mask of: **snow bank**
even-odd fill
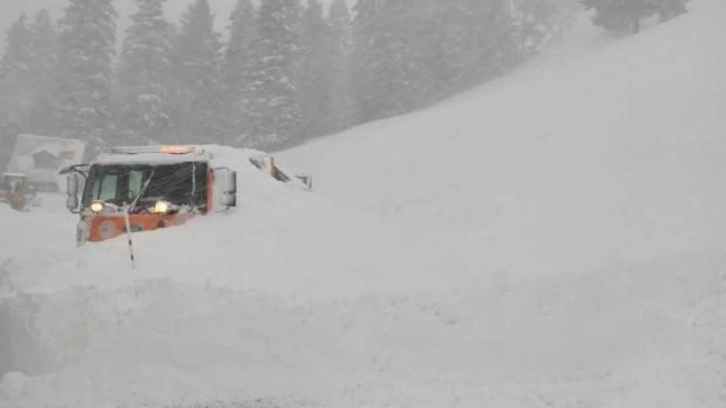
[[[47,376],[6,375],[1,400],[13,407],[61,406],[88,407],[187,406],[213,401],[232,402],[281,399],[280,406],[297,406],[301,402],[318,406],[479,406],[482,400],[502,406],[546,406],[546,401],[585,406],[693,406],[719,407],[724,385],[719,381],[725,349],[723,302],[725,295],[724,254],[714,253],[626,265],[614,264],[588,275],[562,277],[545,282],[523,281],[503,273],[488,277],[491,281],[444,295],[411,295],[375,294],[313,300],[252,290],[245,291],[165,279],[144,280],[114,288],[79,287],[35,297],[33,323],[53,368]]]
[[[24,340],[4,342],[0,356],[13,357],[0,371],[16,370],[39,377],[32,379],[10,373],[0,397],[17,406],[41,406],[49,400],[72,406],[112,406],[185,397],[197,402],[229,396],[231,400],[247,399],[248,395],[285,396],[285,390],[270,377],[289,378],[290,394],[306,392],[305,385],[318,388],[336,380],[338,372],[313,379],[310,370],[321,361],[346,357],[339,349],[338,306],[352,308],[352,299],[442,294],[467,286],[459,279],[450,279],[451,269],[467,272],[435,237],[417,236],[374,215],[341,207],[326,199],[273,180],[250,164],[247,159],[258,152],[207,146],[217,164],[238,170],[238,208],[229,212],[196,219],[183,226],[133,235],[138,268],[131,270],[126,240],[121,239],[75,248],[73,233],[75,220],[48,208],[29,213],[5,212],[15,228],[23,229],[23,239],[2,253],[0,303],[8,312],[2,327],[23,326],[24,338],[38,345],[27,351]],[[234,379],[218,385],[199,384],[198,370]],[[308,323],[310,309],[325,316],[320,323]],[[164,376],[152,388],[147,385],[156,376]],[[240,378],[248,378],[249,384],[238,390]],[[172,372],[177,380],[166,379]]]
[[[210,284],[233,289],[258,289],[304,297],[332,296],[385,291],[412,291],[411,278],[415,277],[416,287],[423,291],[440,289],[444,269],[452,263],[447,248],[432,241],[435,237],[417,236],[376,216],[336,205],[329,200],[275,181],[249,163],[247,158],[260,152],[206,146],[214,156],[214,166],[226,166],[238,171],[238,207],[227,213],[196,219],[181,228],[172,228],[133,235],[139,267],[131,271],[126,240],[121,239],[70,249],[76,244],[69,238],[74,227],[64,222],[62,228],[66,233],[43,237],[50,239],[39,246],[55,246],[64,253],[52,259],[31,254],[21,261],[16,250],[11,260],[14,273],[6,279],[12,287],[38,292],[69,288],[79,284],[107,287],[115,287],[142,279],[172,278],[177,281]],[[24,228],[37,239],[55,214],[38,216],[28,212],[14,219],[33,223],[41,219],[43,224]],[[427,254],[418,254],[421,247],[432,248]],[[23,241],[23,247],[32,247],[29,239]],[[49,261],[53,266],[53,273],[48,272]]]

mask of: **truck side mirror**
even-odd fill
[[[232,207],[236,207],[237,203],[237,176],[236,172],[226,168],[216,169],[216,176],[220,181],[218,185],[222,190],[220,195],[219,195],[222,206],[227,208]]]
[[[69,211],[74,212],[78,209],[79,203],[78,193],[79,187],[79,182],[78,175],[74,173],[67,174],[67,191],[66,206]]]
[[[72,212],[76,212],[78,209],[79,204],[79,200],[77,196],[68,196],[66,200],[66,206],[68,210]]]
[[[237,203],[237,175],[235,171],[229,171],[227,179],[225,184],[224,197],[224,204],[228,207],[236,207]]]
[[[78,195],[79,185],[79,181],[77,176],[75,173],[71,173],[67,175],[67,189],[66,191],[68,196],[76,196]]]

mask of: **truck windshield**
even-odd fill
[[[90,168],[84,191],[82,203],[83,207],[89,206],[93,200],[99,200],[121,206],[125,203],[129,204],[141,193],[145,183],[149,181],[148,186],[139,199],[138,206],[145,206],[152,205],[159,200],[167,201],[180,206],[187,205],[196,208],[204,209],[206,203],[207,169],[207,164],[203,162],[185,162],[172,164],[156,165],[95,165]]]

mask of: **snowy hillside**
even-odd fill
[[[187,226],[134,235],[139,267],[131,271],[125,239],[75,248],[75,217],[63,211],[63,198],[48,196],[42,209],[24,214],[0,208],[0,407],[300,407],[723,407],[726,403],[726,215],[726,196],[720,179],[726,168],[726,76],[726,3],[719,0],[693,0],[690,14],[617,43],[588,42],[591,51],[547,56],[510,76],[419,113],[371,124],[279,154],[279,162],[316,175],[314,194],[275,182],[246,163],[248,152],[223,149],[228,165],[239,171],[239,209],[193,221]]]
[[[478,247],[490,252],[488,262],[515,269],[576,269],[593,264],[597,257],[651,258],[666,253],[724,247],[724,194],[720,175],[726,170],[723,114],[726,103],[726,81],[723,74],[726,63],[726,25],[719,14],[726,6],[718,1],[693,2],[691,15],[586,54],[556,64],[551,60],[531,64],[516,74],[422,113],[364,126],[329,139],[323,139],[283,155],[285,160],[315,173],[318,191],[351,205],[391,218],[407,220],[423,228],[471,234]]]

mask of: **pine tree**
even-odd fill
[[[570,25],[570,18],[561,11],[560,6],[548,0],[512,0],[512,17],[514,26],[516,30],[516,41],[522,55],[528,58],[534,56],[542,49],[558,38],[563,31]]]
[[[390,78],[385,73],[385,61],[390,58],[391,52],[387,49],[388,39],[386,31],[384,0],[358,0],[354,7],[355,17],[353,21],[354,31],[353,74],[355,81],[353,92],[355,103],[355,123],[361,123],[391,115],[389,108],[387,82]]]
[[[428,0],[427,5],[428,10],[424,19],[424,26],[432,27],[420,43],[427,55],[425,65],[431,68],[431,95],[435,100],[449,95],[465,88],[462,84],[462,76],[472,71],[471,60],[476,48],[477,42],[472,40],[472,35],[479,23],[474,26],[467,3],[462,0],[454,0],[447,2],[440,2]]]
[[[116,28],[115,24],[116,12],[113,5],[113,0],[69,0],[70,4],[65,9],[65,16],[61,19],[60,80],[57,101],[61,133],[66,136],[84,139],[96,143],[102,144],[108,141],[108,130],[111,117],[110,107],[112,76],[112,59],[114,55],[115,36]]]
[[[330,82],[333,71],[332,62],[332,44],[330,40],[331,30],[324,18],[323,6],[319,0],[308,0],[308,5],[304,12],[301,27],[301,45],[298,95],[302,113],[302,136],[306,138],[322,135],[330,126],[331,91]]]
[[[175,72],[175,98],[179,101],[175,119],[179,136],[207,142],[219,142],[224,133],[221,109],[223,104],[221,93],[220,70],[221,45],[218,33],[214,31],[214,17],[211,12],[208,0],[195,0],[183,15],[179,31],[172,54],[172,61]]]
[[[27,130],[43,134],[52,134],[55,130],[53,95],[54,84],[58,79],[57,71],[58,59],[59,36],[56,26],[47,10],[42,10],[36,14],[33,22],[30,26],[31,36],[32,63],[31,70],[34,86],[32,99],[28,114],[29,121]]]
[[[23,112],[19,105],[18,101],[22,99],[22,95],[28,87],[29,45],[28,39],[29,35],[25,20],[25,15],[21,15],[7,33],[6,40],[5,53],[0,61],[0,169],[4,169],[9,161],[16,136],[19,131],[19,122],[24,121]]]
[[[656,14],[658,15],[661,22],[664,22],[676,17],[687,12],[686,4],[690,0],[650,0],[657,6],[656,10]]]
[[[354,63],[355,94],[358,121],[367,121],[411,111],[438,100],[450,94],[470,87],[502,74],[523,61],[525,56],[512,13],[512,0],[451,0],[444,2],[433,0],[360,0],[356,3]]]
[[[620,34],[639,33],[641,26],[641,20],[651,16],[658,15],[662,21],[664,21],[686,12],[685,3],[689,0],[581,0],[582,4],[588,9],[595,9],[595,15],[592,20],[595,24],[604,28],[609,31]]]
[[[433,0],[393,0],[385,1],[369,0],[356,3],[354,67],[356,71],[355,77],[357,82],[355,93],[359,120],[368,121],[411,111],[435,100],[442,94],[441,77],[452,76],[449,72],[445,37],[446,31],[437,20],[451,6],[450,2],[443,3]]]
[[[299,31],[300,5],[297,0],[262,0],[258,14],[257,33],[254,49],[255,59],[251,83],[254,100],[251,120],[253,125],[253,137],[250,141],[251,145],[263,148],[275,148],[285,146],[294,141],[300,130],[300,109],[298,95],[297,75],[298,71],[296,64],[298,60],[299,48]]]
[[[11,158],[12,152],[17,134],[19,134],[20,130],[14,122],[1,118],[0,119],[0,169],[5,169]]]
[[[47,10],[41,10],[36,14],[34,19],[30,26],[33,61],[32,72],[35,77],[39,77],[46,76],[57,68],[58,56],[59,34],[55,24],[50,14]]]
[[[433,25],[434,19],[442,6],[441,2],[433,0],[394,0],[388,2],[387,11],[383,14],[388,17],[387,26],[392,56],[383,63],[389,66],[388,70],[395,79],[393,83],[391,98],[393,113],[398,114],[410,111],[421,107],[433,101],[437,92],[434,78],[436,69],[432,64],[436,63],[437,51],[440,51],[441,29]]]
[[[22,78],[28,76],[31,69],[32,51],[32,36],[27,24],[27,16],[23,13],[18,20],[13,24],[7,33],[6,44],[6,49],[0,64],[0,77],[5,78]]]
[[[346,0],[334,0],[329,10],[328,23],[330,28],[329,45],[331,56],[330,93],[330,101],[328,125],[328,131],[333,132],[341,130],[353,122],[353,105],[351,84],[352,80],[351,70],[352,42],[352,23],[350,11]]]
[[[26,22],[27,18],[23,13],[18,20],[14,23],[7,33],[5,54],[0,62],[0,106],[3,116],[0,120],[11,123],[22,128],[28,125],[27,112],[32,98],[33,82],[33,71],[32,34]]]
[[[456,49],[450,41],[450,35],[460,29],[462,21],[458,21],[453,24],[450,20],[457,9],[456,0],[445,2],[435,0],[401,1],[393,2],[393,7],[387,14],[396,16],[393,25],[397,36],[403,44],[399,53],[403,55],[402,67],[395,69],[406,72],[402,86],[400,106],[409,111],[429,104],[448,94],[451,82],[455,77],[451,62],[457,59]]]
[[[254,45],[256,34],[256,11],[250,0],[239,0],[231,16],[230,37],[224,56],[223,69],[225,112],[225,123],[226,139],[231,140],[233,144],[242,145],[250,136],[251,89],[250,85],[254,56]]]
[[[138,10],[132,17],[132,24],[127,30],[120,62],[119,75],[121,122],[120,126],[131,133],[127,136],[133,139],[126,142],[142,143],[154,140],[165,139],[172,125],[169,99],[170,50],[169,24],[165,19],[163,10],[164,0],[137,0]]]
[[[455,81],[458,89],[465,89],[501,75],[523,61],[524,57],[517,42],[517,30],[511,15],[510,4],[508,0],[461,0],[461,10],[466,14],[462,17],[466,30],[462,39],[462,51],[458,56],[458,68],[459,78]]]

